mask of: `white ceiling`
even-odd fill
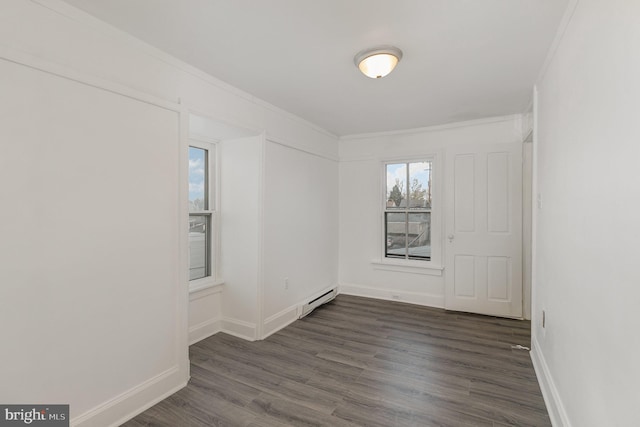
[[[308,120],[338,135],[406,129],[522,112],[529,102],[531,92],[568,0],[199,0],[65,0],[71,4],[109,23],[238,88]],[[360,50],[382,44],[395,45],[403,50],[404,57],[394,72],[383,79],[375,80],[362,76],[353,62],[353,56]]]

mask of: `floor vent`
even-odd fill
[[[300,314],[299,318],[303,318],[310,313],[316,308],[334,299],[337,295],[337,288],[333,288],[335,289],[330,290],[315,298],[310,301],[302,306],[301,314]]]

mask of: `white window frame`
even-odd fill
[[[442,276],[443,269],[442,212],[443,201],[441,188],[443,184],[442,163],[442,152],[430,152],[422,155],[418,155],[386,158],[380,161],[380,176],[379,209],[378,216],[379,220],[378,235],[378,256],[372,262],[374,269],[412,273],[428,275]],[[386,240],[385,217],[387,199],[386,188],[386,169],[388,164],[424,162],[429,160],[432,164],[431,178],[432,182],[431,231],[431,260],[417,260],[386,257]]]
[[[202,278],[189,280],[189,289],[190,293],[196,292],[217,286],[223,283],[219,276],[220,268],[219,254],[220,252],[220,242],[219,238],[220,222],[219,208],[220,204],[219,177],[219,169],[218,165],[219,151],[218,141],[214,141],[192,136],[188,141],[188,146],[206,150],[207,154],[207,189],[206,194],[209,204],[208,209],[196,212],[199,214],[205,214],[210,216],[210,225],[208,253],[209,255],[208,261],[211,274]],[[190,212],[189,216],[194,213]]]

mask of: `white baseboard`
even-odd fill
[[[196,325],[190,327],[188,333],[189,345],[194,344],[219,332],[222,330],[222,317],[211,319]]]
[[[177,365],[161,373],[81,415],[70,420],[70,426],[75,427],[106,426],[118,426],[137,415],[186,386],[189,379]]]
[[[300,305],[296,304],[281,311],[265,319],[263,330],[263,334],[262,339],[264,339],[276,332],[280,330],[297,320],[299,316],[299,309]]]
[[[439,308],[444,308],[445,299],[444,295],[437,295],[394,290],[392,289],[377,288],[347,283],[341,283],[339,286],[339,294],[358,296],[370,298],[394,301]]]
[[[571,423],[569,419],[559,394],[552,377],[545,359],[535,336],[532,336],[532,348],[530,354],[534,368],[551,421],[553,427],[571,427]]]
[[[256,334],[257,330],[256,324],[235,319],[224,317],[222,319],[222,326],[221,331],[230,335],[235,336],[242,339],[250,341],[255,341],[257,338]]]

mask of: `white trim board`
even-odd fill
[[[427,265],[427,266],[416,264],[409,262],[398,262],[388,261],[384,258],[378,259],[376,258],[371,261],[374,270],[382,270],[400,272],[412,274],[427,275],[441,277],[443,276],[444,267],[439,265]]]
[[[344,135],[339,138],[340,141],[350,141],[364,139],[370,139],[380,137],[417,134],[429,132],[433,132],[452,129],[495,123],[512,121],[520,119],[521,114],[518,113],[509,115],[491,117],[487,118],[441,124],[418,128],[378,132],[359,134]]]
[[[190,346],[200,341],[218,333],[222,331],[222,318],[220,317],[207,320],[196,325],[191,326],[188,331],[189,345]]]
[[[261,339],[265,339],[269,336],[284,328],[295,321],[298,320],[302,312],[303,308],[308,302],[317,298],[333,290],[338,288],[338,285],[332,285],[310,295],[297,303],[290,306],[268,317],[264,320]]]
[[[224,283],[223,279],[218,281],[212,281],[211,283],[200,286],[189,290],[189,301],[193,301],[215,294],[220,294],[223,289]]]
[[[539,72],[536,81],[538,84],[543,80],[550,65],[564,36],[568,26],[572,19],[579,2],[579,0],[569,0],[563,15],[557,29],[556,33]]]
[[[308,148],[304,148],[296,145],[287,141],[283,138],[275,137],[267,134],[265,137],[267,142],[269,142],[283,146],[306,154],[314,156],[331,161],[336,162],[340,162],[339,156],[328,153],[323,153],[318,150],[313,150]]]
[[[254,323],[246,322],[241,320],[225,317],[221,318],[222,325],[221,332],[249,341],[256,341],[257,331],[257,325]]]
[[[264,339],[284,328],[297,320],[299,316],[299,311],[300,304],[295,304],[265,319],[263,329],[263,334],[261,339]]]
[[[186,113],[181,104],[166,100],[129,87],[100,78],[81,73],[53,62],[34,56],[30,54],[0,45],[0,59],[33,69],[87,86],[106,91],[157,107],[177,112],[182,114]]]
[[[264,307],[265,301],[265,260],[265,202],[266,186],[267,144],[268,144],[266,131],[260,135],[259,146],[259,151],[260,161],[259,165],[258,202],[258,234],[257,238],[258,242],[257,247],[257,275],[256,279],[257,287],[257,315],[258,321],[254,333],[254,339],[259,339],[263,336],[263,332],[265,321]]]
[[[70,420],[70,425],[74,427],[105,426],[118,426],[156,404],[186,386],[189,380],[181,378],[181,371],[178,365],[169,369],[132,388],[116,397]]]
[[[545,359],[536,338],[532,336],[532,348],[530,354],[533,365],[542,393],[551,422],[554,427],[572,427],[571,423],[554,382]]]
[[[341,283],[338,288],[338,293],[348,295],[400,302],[424,306],[439,308],[444,308],[445,299],[444,295],[436,295],[423,293],[400,291],[392,289],[372,287],[354,284],[345,283]]]
[[[192,345],[201,340],[220,332],[226,333],[233,336],[250,341],[262,340],[284,328],[297,320],[302,312],[302,306],[310,300],[338,287],[334,285],[323,290],[266,318],[262,325],[262,335],[258,337],[258,325],[236,319],[219,317],[202,322],[189,328],[189,345]]]

